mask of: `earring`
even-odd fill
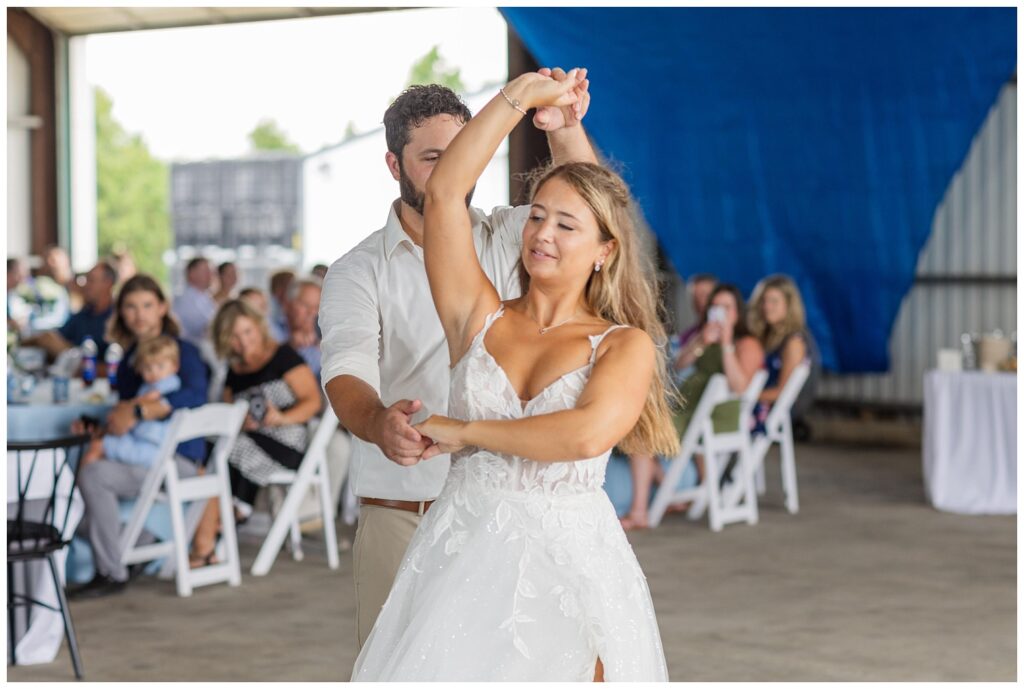
[[[603,262],[597,262],[595,265],[594,271],[596,272],[600,272]]]

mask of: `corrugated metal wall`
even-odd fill
[[[955,176],[935,215],[931,234],[920,257],[914,285],[904,301],[890,337],[891,371],[883,375],[822,375],[817,387],[817,398],[847,402],[862,402],[920,406],[924,371],[935,367],[938,348],[958,346],[962,332],[981,333],[999,328],[1007,334],[1017,329],[1016,126],[1016,84],[1005,85],[975,140],[960,171]]]

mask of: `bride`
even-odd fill
[[[449,680],[648,681],[668,679],[658,627],[645,578],[602,487],[610,449],[617,444],[625,450],[674,454],[678,444],[666,403],[666,369],[654,342],[664,343],[650,271],[639,252],[627,188],[616,175],[593,163],[570,163],[545,172],[534,186],[530,219],[524,227],[520,274],[525,296],[503,303],[477,261],[465,199],[499,145],[529,108],[550,105],[577,108],[584,74],[574,69],[563,82],[532,72],[514,79],[456,136],[439,161],[426,186],[424,251],[431,292],[447,338],[452,363],[449,417],[432,416],[416,428],[435,443],[423,457],[452,451],[451,468],[444,489],[417,529],[388,598],[354,668],[352,680]]]

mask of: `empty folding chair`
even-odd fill
[[[178,596],[190,596],[194,587],[227,581],[232,587],[241,584],[240,566],[227,459],[241,429],[248,409],[247,403],[240,401],[233,404],[215,403],[192,409],[182,409],[175,412],[157,458],[147,475],[121,539],[122,563],[131,564],[165,558],[174,566]],[[189,545],[206,503],[211,498],[219,498],[223,544],[223,561],[194,569],[190,568],[188,558]],[[184,478],[180,476],[174,461],[175,451],[179,443],[196,438],[217,439],[203,475]],[[173,537],[171,541],[137,546],[148,513],[158,501],[167,503],[170,512]],[[185,503],[192,503],[186,516]]]
[[[273,523],[251,568],[252,576],[263,576],[269,572],[283,544],[285,538],[290,532],[293,556],[297,560],[302,560],[301,537],[298,522],[298,511],[311,486],[316,486],[319,498],[329,569],[338,569],[339,559],[334,520],[334,512],[327,467],[327,446],[338,427],[338,421],[331,407],[327,405],[297,470],[281,470],[270,477],[270,485],[287,486],[288,490],[284,500],[274,517]]]

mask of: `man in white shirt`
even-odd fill
[[[442,488],[448,470],[449,456],[441,455],[419,463],[429,443],[410,425],[433,413],[447,413],[450,365],[444,334],[433,303],[423,261],[423,189],[439,157],[471,115],[458,96],[444,86],[414,86],[400,95],[385,113],[386,162],[402,194],[392,205],[386,224],[331,266],[324,281],[319,320],[322,331],[322,382],[333,409],[354,438],[350,472],[351,488],[360,501],[360,517],[354,547],[354,568],[359,646],[363,645],[388,594],[402,557],[421,517]],[[470,206],[475,241],[481,264],[503,299],[518,297],[521,291],[515,269],[520,256],[521,236],[530,208],[497,207],[489,214]],[[585,94],[581,114],[575,117],[571,108],[542,108],[534,116],[534,125],[547,132],[554,163],[597,160],[580,122],[590,99]],[[551,74],[558,80],[566,75],[558,68]]]
[[[207,259],[196,256],[187,263],[185,272],[186,284],[184,292],[175,298],[172,309],[182,329],[181,337],[199,346],[208,337],[207,328],[216,313],[216,303],[209,291],[213,281],[213,272]]]

